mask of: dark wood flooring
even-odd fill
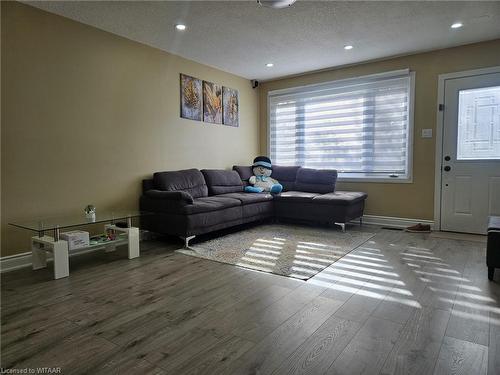
[[[52,281],[50,269],[37,271],[26,269],[3,274],[1,293],[1,368],[61,367],[63,374],[413,374],[500,374],[500,270],[494,282],[488,282],[485,261],[485,243],[443,238],[437,236],[376,229],[378,234],[345,257],[306,282],[191,257],[173,252],[179,243],[143,242],[141,258],[128,260],[123,249],[112,253],[96,253],[72,258],[70,278]]]

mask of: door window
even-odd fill
[[[457,149],[457,160],[477,160],[500,159],[500,86],[462,90],[459,91],[458,126]]]

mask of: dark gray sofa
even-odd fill
[[[321,222],[338,223],[345,231],[345,223],[362,216],[367,193],[334,191],[338,173],[334,170],[320,170],[298,167],[273,166],[273,178],[277,179],[284,187],[283,192],[275,196],[268,193],[247,193],[243,190],[252,174],[252,166],[234,166],[232,170],[193,169],[154,173],[153,178],[143,180],[143,193],[140,199],[140,209],[154,214],[142,216],[142,227],[153,232],[178,236],[184,239],[187,246],[190,239],[197,235],[273,217],[287,219],[297,219]]]

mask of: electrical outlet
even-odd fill
[[[432,129],[422,129],[421,136],[421,138],[432,138]]]

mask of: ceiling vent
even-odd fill
[[[297,0],[257,0],[258,4],[265,7],[277,9],[281,9],[286,8],[292,6],[295,2]]]

